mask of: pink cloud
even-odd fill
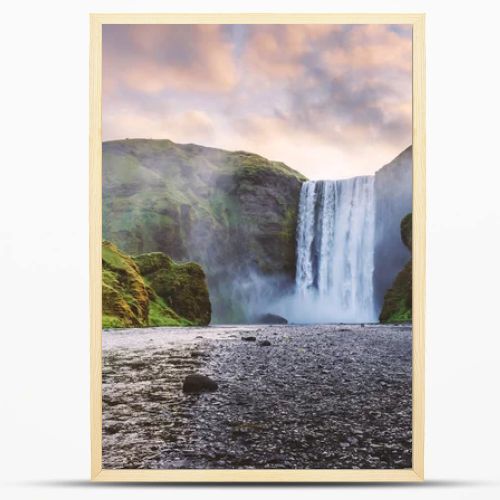
[[[105,92],[110,93],[119,85],[124,85],[133,90],[148,93],[155,93],[170,89],[189,91],[214,92],[222,92],[230,90],[237,82],[237,77],[231,43],[223,38],[220,27],[215,25],[132,25],[119,27],[124,31],[115,36],[113,25],[104,29],[104,60],[103,71]]]
[[[395,69],[405,72],[410,72],[412,67],[412,43],[410,38],[400,36],[385,25],[361,25],[352,27],[340,46],[333,46],[324,50],[322,57],[333,73],[353,69],[369,70],[374,69],[379,72],[389,69]]]
[[[411,143],[412,100],[411,95],[411,33],[407,27],[378,25],[146,25],[104,27],[103,105],[103,138],[110,139],[129,137],[168,138],[177,142],[192,142],[221,148],[249,150],[277,160],[281,160],[313,177],[321,177],[321,169],[328,169],[328,177],[369,172],[388,161]]]
[[[304,68],[301,59],[307,52],[314,49],[314,44],[323,38],[341,29],[339,25],[260,25],[252,28],[244,56],[245,65],[265,79],[280,78],[294,78],[304,73]]]

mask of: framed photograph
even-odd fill
[[[424,410],[425,163],[424,14],[92,14],[90,20],[90,240],[92,476],[93,481],[260,482],[423,481]]]

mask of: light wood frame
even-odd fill
[[[91,479],[95,481],[118,482],[263,482],[417,482],[424,480],[424,330],[425,308],[425,256],[426,252],[425,233],[425,14],[189,14],[90,14],[90,306],[91,416]],[[102,468],[102,397],[101,318],[102,312],[101,289],[102,195],[101,95],[102,85],[102,24],[409,24],[413,26],[413,373],[413,430],[412,469],[396,470],[164,470],[111,470]]]

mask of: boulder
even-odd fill
[[[281,316],[274,314],[270,313],[266,313],[258,317],[257,322],[257,323],[266,324],[288,324],[288,323],[287,319]]]
[[[256,337],[254,336],[243,336],[242,339],[244,341],[256,341]]]
[[[184,381],[182,389],[184,393],[193,393],[212,392],[218,390],[218,384],[213,380],[207,376],[199,374],[191,374],[186,377]]]
[[[267,340],[263,340],[258,343],[259,346],[263,346],[263,347],[267,346],[271,346],[271,342]]]

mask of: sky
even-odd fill
[[[104,25],[103,33],[103,140],[134,138],[168,139],[177,142],[253,152],[272,160],[282,161],[312,179],[335,179],[372,174],[412,143],[412,34],[410,25]]]

